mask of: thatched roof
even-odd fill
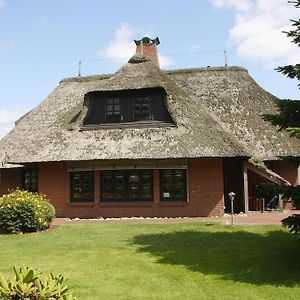
[[[38,106],[20,119],[12,131],[0,141],[0,151],[8,153],[9,162],[20,163],[51,161],[58,161],[120,159],[149,159],[211,157],[258,156],[267,159],[273,159],[279,156],[291,155],[300,156],[299,140],[290,138],[288,133],[281,131],[261,119],[262,114],[275,112],[274,97],[257,85],[245,69],[234,67],[196,69],[170,71],[161,71],[148,60],[133,59],[113,75],[108,75],[72,78],[62,80],[56,89]],[[85,93],[96,91],[126,90],[159,87],[166,90],[166,106],[176,125],[172,127],[134,128],[105,128],[87,131],[81,131],[81,125],[87,109],[83,106]]]

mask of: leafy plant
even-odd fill
[[[55,215],[54,207],[50,204],[45,195],[24,191],[18,189],[7,194],[0,197],[0,233],[19,233],[32,232],[47,229],[50,225],[50,223]]]
[[[299,234],[300,232],[300,215],[298,214],[293,214],[293,215],[286,218],[281,221],[283,225],[284,226],[288,228],[290,232],[294,233],[295,234]]]
[[[10,279],[5,279],[1,273],[0,276],[0,296],[2,300],[11,300],[20,299],[33,300],[37,299],[42,300],[52,299],[71,300],[75,300],[76,298],[69,291],[68,287],[65,285],[66,279],[60,274],[56,276],[51,273],[48,275],[44,275],[39,271],[35,269],[27,267],[21,267],[13,266],[14,273],[14,277]]]
[[[266,168],[266,167],[262,158],[260,157],[251,157],[249,160],[249,162],[256,166],[260,166],[264,168]]]

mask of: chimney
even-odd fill
[[[159,64],[159,59],[158,55],[157,46],[158,45],[160,44],[159,38],[157,36],[156,39],[151,39],[148,37],[144,37],[140,40],[134,40],[134,41],[137,46],[136,51],[136,55],[139,56],[144,56],[150,58],[158,68],[160,67]]]

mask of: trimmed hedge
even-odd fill
[[[18,189],[13,191],[8,194],[3,195],[0,199],[0,233],[13,234],[19,233],[34,232],[49,228],[51,222],[55,215],[55,211],[53,206],[49,202],[45,195],[24,191]]]

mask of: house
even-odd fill
[[[231,208],[227,194],[233,190],[236,194],[234,208],[236,212],[260,209],[262,204],[258,200],[260,183],[267,182],[298,185],[299,181],[298,169],[280,160],[279,156],[300,156],[300,141],[290,137],[287,132],[282,131],[263,120],[262,115],[276,112],[275,97],[261,88],[242,67],[213,67],[166,71],[160,70],[157,49],[159,39],[144,38],[136,42],[137,48],[136,53],[116,74],[69,78],[62,80],[52,93],[34,109],[18,120],[14,129],[0,141],[1,178],[0,194],[17,187],[46,194],[54,206],[58,217],[184,216],[218,216]]]

